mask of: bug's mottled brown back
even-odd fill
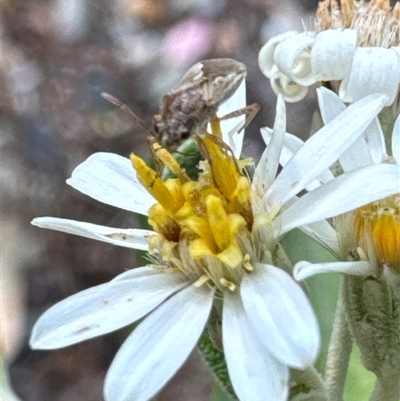
[[[193,66],[183,77],[175,89],[163,98],[161,114],[153,116],[153,126],[156,140],[163,146],[169,149],[175,149],[183,140],[187,139],[199,128],[204,130],[211,117],[215,114],[219,106],[230,98],[238,88],[246,75],[246,67],[241,63],[232,59],[221,58],[201,61]]]

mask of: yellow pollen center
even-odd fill
[[[363,207],[358,210],[357,227],[357,238],[361,247],[366,253],[368,257],[372,257],[371,252],[373,252],[378,261],[382,265],[386,265],[400,272],[400,195],[393,196],[370,204]]]
[[[251,203],[251,184],[248,178],[242,173],[245,163],[236,160],[229,148],[219,139],[207,135],[196,140],[207,159],[200,164],[201,171],[197,181],[191,180],[179,166],[165,148],[153,148],[158,165],[162,164],[169,168],[177,177],[163,181],[157,172],[146,165],[142,159],[132,154],[131,159],[139,180],[155,198],[157,202],[149,209],[149,222],[159,235],[158,243],[153,240],[149,251],[161,256],[161,263],[178,268],[193,279],[196,285],[200,286],[211,282],[219,288],[235,291],[242,275],[253,269],[250,256],[251,249],[242,250],[239,244],[249,243],[242,239],[250,236],[253,223],[253,215]]]

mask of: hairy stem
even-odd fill
[[[400,378],[396,374],[393,378],[388,378],[385,380],[381,380],[379,377],[376,381],[374,390],[371,396],[370,401],[398,401],[400,397]]]
[[[326,384],[330,398],[330,401],[343,401],[343,395],[352,345],[352,341],[345,315],[344,292],[344,278],[342,278],[339,291],[332,332],[329,345],[328,352],[325,375]]]
[[[304,370],[305,371],[295,369],[291,370],[291,377],[296,383],[300,383],[305,385],[311,389],[322,389],[325,387],[324,382],[321,376],[315,368],[311,366],[311,368]]]

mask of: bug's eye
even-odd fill
[[[159,124],[155,123],[154,125],[153,123],[153,128],[156,134],[158,134],[160,130]]]
[[[155,123],[153,126],[155,133],[157,134],[161,133],[159,132],[162,131],[162,124],[160,121],[159,123]]]
[[[184,139],[188,139],[190,136],[190,131],[188,130],[184,130],[186,131],[182,131],[181,134],[181,138]]]

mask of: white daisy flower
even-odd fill
[[[222,324],[222,345],[231,381],[237,396],[242,401],[287,400],[289,385],[289,368],[304,369],[312,366],[318,353],[320,340],[317,322],[307,297],[289,274],[276,265],[275,258],[280,236],[293,228],[325,219],[374,201],[379,196],[391,193],[390,181],[395,174],[389,166],[369,166],[367,171],[355,171],[332,180],[299,198],[295,196],[313,182],[360,136],[388,100],[384,95],[370,95],[354,103],[324,127],[300,148],[277,176],[279,161],[284,140],[286,115],[283,101],[279,97],[273,138],[256,169],[252,183],[244,172],[245,162],[238,159],[208,135],[199,140],[207,161],[202,162],[198,181],[191,180],[165,149],[155,148],[156,157],[178,177],[164,181],[137,156],[132,155],[130,160],[111,153],[96,153],[75,169],[67,184],[99,201],[147,216],[154,230],[108,228],[88,223],[48,217],[33,219],[34,225],[75,234],[122,246],[148,250],[153,263],[124,273],[109,282],[78,293],[56,304],[40,317],[32,332],[31,347],[38,349],[51,349],[63,347],[116,330],[144,318],[119,350],[107,374],[105,385],[106,401],[148,400],[159,391],[181,366],[195,346],[209,319],[212,307],[219,314]],[[366,191],[361,184],[365,175],[369,174],[370,185]],[[360,195],[344,202],[349,191],[355,191]],[[362,121],[357,117],[361,114],[367,117]],[[334,134],[336,139],[333,143],[329,140]]]
[[[364,276],[378,276],[383,267],[387,267],[400,274],[400,116],[397,115],[387,147],[382,127],[376,117],[365,132],[351,147],[339,157],[338,161],[345,174],[355,170],[379,165],[397,172],[391,183],[391,193],[386,197],[382,195],[373,202],[355,210],[334,218],[335,231],[329,230],[325,231],[324,238],[318,238],[340,261],[332,263],[318,263],[314,264],[304,261],[300,262],[295,266],[294,273],[296,280],[303,280],[317,273],[337,272],[348,274]],[[341,113],[346,107],[336,94],[323,88],[319,88],[318,95],[322,120],[327,123]],[[286,142],[289,144],[286,157],[296,148],[290,144],[293,140],[288,133]],[[265,131],[264,135],[268,141],[270,133]],[[332,179],[333,175],[325,174],[327,180]],[[367,176],[365,182],[366,188],[370,184]]]
[[[259,61],[262,71],[269,77],[277,93],[283,93],[287,101],[298,101],[306,95],[309,86],[315,83],[323,83],[334,90],[337,95],[321,87],[318,93],[321,116],[325,125],[347,108],[343,102],[351,103],[370,93],[384,93],[388,96],[385,109],[372,122],[363,135],[342,154],[338,160],[344,173],[382,163],[399,165],[400,154],[399,123],[400,106],[399,97],[400,69],[400,2],[391,7],[388,1],[372,2],[344,1],[340,5],[335,1],[326,0],[320,3],[314,32],[301,33],[289,32],[272,38],[260,52]],[[318,272],[338,271],[363,275],[376,274],[383,265],[399,271],[400,267],[399,199],[400,185],[398,174],[392,182],[392,195],[353,212],[335,218],[335,231],[325,222],[302,228],[334,253],[340,261],[334,264],[311,264],[305,261],[296,265],[295,274],[296,279],[303,279]],[[287,136],[285,142],[289,148],[282,153],[283,163],[302,145],[299,139]],[[325,183],[333,178],[331,171],[326,171],[310,187]],[[367,176],[365,183],[366,191],[370,183]],[[267,130],[264,135],[267,142],[270,134]]]
[[[378,376],[371,400],[397,400],[399,396],[399,381],[398,290],[400,267],[400,147],[399,142],[400,117],[399,87],[400,79],[400,2],[392,8],[388,0],[366,2],[350,0],[325,0],[319,4],[315,32],[299,33],[290,32],[271,39],[260,52],[259,59],[260,67],[269,78],[276,93],[281,93],[287,101],[298,101],[306,95],[310,85],[321,84],[335,91],[337,95],[322,87],[318,91],[321,120],[325,126],[347,110],[345,103],[353,104],[368,95],[381,93],[387,96],[384,109],[367,126],[363,134],[340,155],[335,163],[307,186],[306,190],[313,193],[335,181],[358,172],[356,187],[340,192],[341,198],[332,196],[330,201],[345,205],[357,198],[373,193],[376,200],[332,218],[333,227],[325,219],[299,228],[318,241],[336,256],[338,262],[313,264],[306,261],[296,264],[293,277],[302,280],[316,273],[333,272],[343,273],[328,353],[325,377],[328,399],[342,401],[352,341],[361,349],[363,366]],[[303,145],[299,139],[287,134],[280,161],[283,166],[295,157]],[[380,173],[381,187],[370,181],[370,169]],[[267,143],[271,140],[271,131],[265,130],[263,135]],[[329,143],[334,143],[337,137],[334,132]],[[366,119],[366,115],[360,112],[359,119]],[[319,122],[316,117],[314,125]]]
[[[398,1],[392,10],[388,1],[372,2],[343,1],[341,10],[335,1],[326,0],[320,3],[314,32],[289,32],[275,36],[266,43],[259,53],[259,64],[263,73],[269,78],[274,91],[283,95],[284,99],[289,102],[297,102],[305,97],[310,86],[316,83],[329,82],[343,101],[351,103],[373,93],[384,93],[388,96],[386,106],[392,105],[398,96],[398,87],[400,83],[400,42],[399,38],[400,24],[400,7]]]

